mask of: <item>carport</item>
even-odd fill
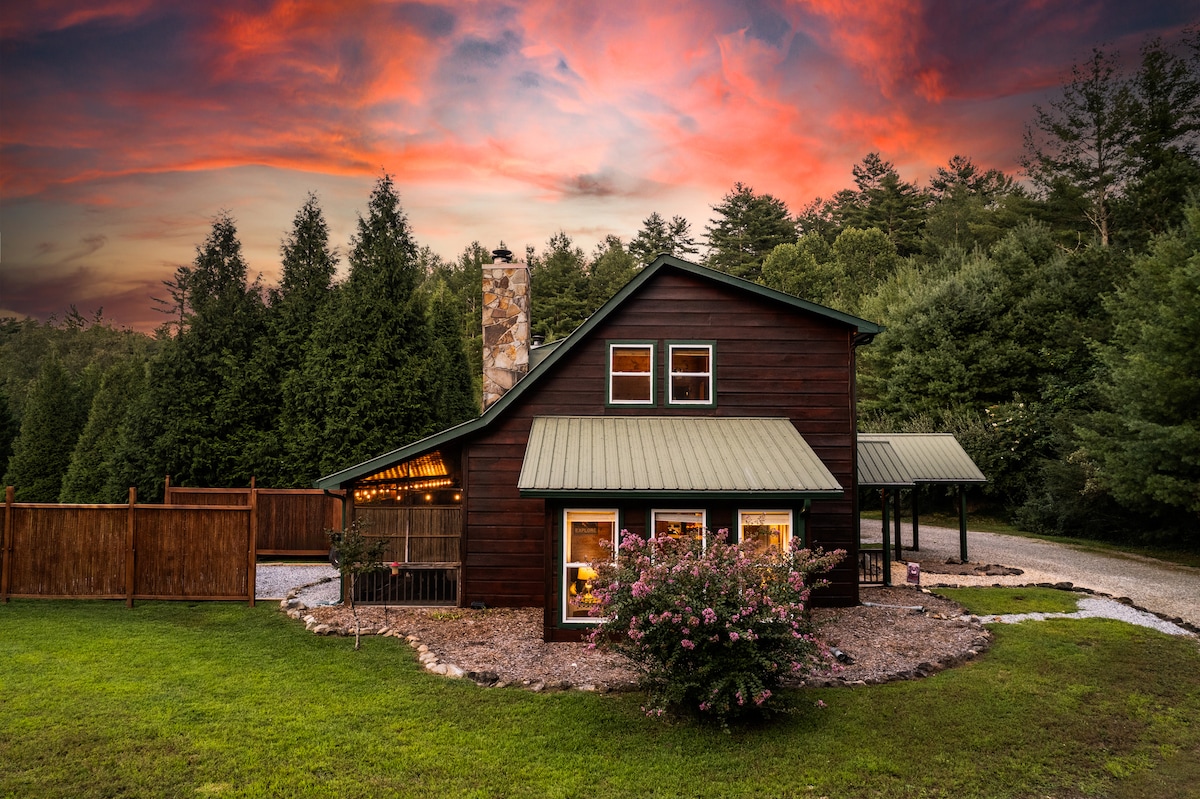
[[[884,585],[890,584],[891,547],[889,533],[894,523],[895,557],[902,560],[900,495],[904,489],[912,489],[913,537],[912,550],[919,551],[919,493],[916,489],[922,484],[937,484],[957,487],[959,511],[960,561],[968,561],[966,489],[971,485],[987,483],[987,479],[951,433],[860,433],[858,437],[858,479],[860,487],[878,489],[881,494],[883,516],[882,527],[883,541],[882,568]]]

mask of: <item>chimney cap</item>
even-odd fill
[[[493,263],[511,263],[512,255],[512,251],[505,249],[497,249],[492,251],[493,259]]]

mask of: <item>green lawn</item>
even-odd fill
[[[1033,613],[1073,613],[1078,610],[1078,602],[1082,595],[1078,593],[1050,588],[1028,587],[1010,588],[968,587],[964,588],[938,588],[936,593],[961,604],[968,612],[981,616]]]
[[[775,724],[727,733],[686,723],[665,723],[642,717],[636,695],[534,694],[514,689],[486,689],[429,675],[417,668],[411,649],[394,639],[366,639],[359,653],[348,639],[314,637],[273,608],[226,604],[143,603],[129,611],[121,603],[16,601],[0,607],[0,797],[264,797],[451,796],[608,797],[612,796],[963,797],[1195,796],[1200,758],[1200,645],[1109,620],[1070,620],[995,626],[995,646],[982,659],[927,679],[866,688],[809,690],[796,694],[804,712]]]

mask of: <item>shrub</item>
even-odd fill
[[[640,684],[647,694],[646,713],[690,712],[727,726],[731,721],[786,709],[778,690],[783,679],[802,676],[827,659],[826,648],[814,638],[806,608],[811,591],[828,583],[817,576],[831,569],[846,553],[840,550],[828,554],[792,546],[789,550],[752,558],[735,545],[724,544],[725,530],[704,548],[698,539],[665,537],[649,541],[623,530],[616,564],[596,564],[599,575],[592,590],[601,602],[594,612],[606,620],[592,633],[592,643],[610,647],[626,655],[638,667]]]

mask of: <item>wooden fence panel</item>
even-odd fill
[[[389,543],[382,559],[386,562],[395,561],[402,563],[425,564],[433,563],[456,564],[460,561],[460,546],[462,530],[463,511],[460,506],[433,507],[380,506],[355,506],[355,516],[367,524],[363,534],[370,538],[386,538]]]
[[[7,596],[61,598],[126,598],[126,532],[128,524],[128,506],[67,506],[24,503],[9,505],[11,528],[5,546],[6,569],[8,574]]]
[[[215,506],[203,507],[140,505],[135,508],[134,524],[135,570],[135,599],[214,599],[245,600],[251,597],[252,585],[247,554],[254,547],[250,507]]]
[[[251,492],[255,489],[245,488],[197,488],[176,486],[172,485],[167,487],[164,498],[165,505],[220,506],[249,506]]]
[[[323,555],[329,551],[329,543],[324,530],[342,528],[342,497],[320,491],[277,489],[256,489],[258,521],[258,553],[276,555]]]

